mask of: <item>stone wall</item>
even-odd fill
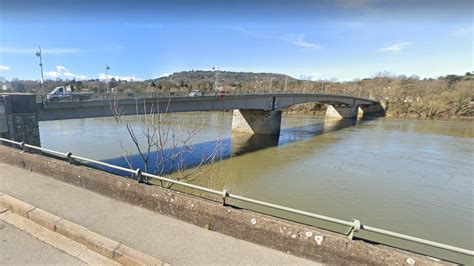
[[[36,108],[35,95],[31,94],[0,94],[0,136],[13,140],[26,143],[37,146],[41,146],[38,119],[38,112]]]

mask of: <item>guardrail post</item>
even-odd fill
[[[20,146],[24,152],[27,152],[28,151],[26,145],[24,144],[26,144],[23,140],[20,144]]]
[[[141,170],[139,168],[135,171],[134,175],[137,179],[138,183],[143,183],[142,174]]]
[[[66,154],[66,158],[70,164],[74,164],[75,162],[73,157],[72,159],[72,154],[73,153],[69,152]]]
[[[227,190],[224,189],[222,193],[222,203],[224,207],[226,204],[226,198],[228,195],[228,194]]]
[[[350,240],[353,240],[354,233],[359,231],[362,227],[362,226],[359,220],[355,219],[352,219],[352,225],[349,226],[346,232],[346,234]]]

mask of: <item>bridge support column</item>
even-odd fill
[[[233,114],[232,131],[239,132],[254,134],[279,135],[280,131],[281,123],[281,111],[279,110],[268,111],[258,110],[240,110],[236,109]]]
[[[363,117],[380,117],[385,115],[385,109],[382,105],[381,103],[373,103],[375,104],[367,105],[361,105],[360,107],[361,111],[362,109]]]
[[[347,106],[343,107],[339,106],[328,105],[325,118],[328,119],[336,120],[345,119],[355,119],[357,118],[358,110],[358,106],[354,105],[355,106]]]
[[[38,118],[38,112],[36,106],[35,94],[5,93],[7,94],[0,94],[0,136],[12,140],[22,142],[36,146],[40,146],[40,138]]]

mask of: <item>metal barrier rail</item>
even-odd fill
[[[361,224],[358,220],[347,221],[308,212],[292,208],[266,202],[229,193],[226,190],[220,191],[159,176],[147,173],[142,173],[140,169],[130,169],[91,159],[74,155],[70,152],[66,153],[56,151],[27,144],[23,142],[18,142],[3,138],[0,138],[0,142],[5,142],[20,146],[24,151],[28,151],[28,149],[36,150],[54,155],[63,157],[71,163],[75,160],[91,163],[126,172],[134,175],[140,181],[143,176],[175,184],[194,189],[221,196],[224,205],[226,204],[225,199],[233,199],[255,204],[304,216],[318,219],[349,227],[346,233],[351,240],[354,233],[362,230],[413,242],[438,248],[466,255],[470,256],[474,256],[474,251],[436,242],[407,235]]]
[[[116,93],[91,93],[90,98],[84,99],[79,98],[81,97],[76,97],[72,94],[67,97],[50,101],[69,102],[85,101],[102,100],[121,100],[132,99],[139,100],[137,99],[158,98],[181,97],[193,97],[189,96],[189,92],[176,92],[172,93],[154,92],[134,92],[130,93],[122,92],[118,92]],[[193,96],[196,97],[209,96],[224,97],[228,96],[251,95],[265,95],[296,94],[294,95],[303,94],[326,95],[340,95],[352,97],[369,100],[373,100],[369,96],[365,97],[360,95],[355,95],[345,92],[337,91],[333,92],[321,91],[316,92],[294,91],[267,91],[245,92],[240,92],[229,92],[225,94],[221,95],[218,93],[212,93],[204,94],[201,96]],[[36,94],[36,102],[39,103],[48,102],[44,96],[40,94]]]

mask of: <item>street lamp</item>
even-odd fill
[[[269,89],[270,93],[272,93],[272,89],[273,81],[274,77],[271,77],[270,80],[270,84]]]
[[[217,67],[217,71],[215,75],[214,89],[217,96],[218,88],[218,84],[219,72],[219,68]],[[214,66],[212,69],[213,71],[216,70],[216,69]]]
[[[109,93],[109,89],[108,76],[108,70],[110,69],[109,65],[106,65],[106,92]]]
[[[40,62],[39,64],[41,71],[41,78],[42,94],[43,104],[45,101],[45,96],[44,79],[44,74],[43,70],[42,55],[41,48],[40,45],[35,55],[38,57],[39,57]]]

